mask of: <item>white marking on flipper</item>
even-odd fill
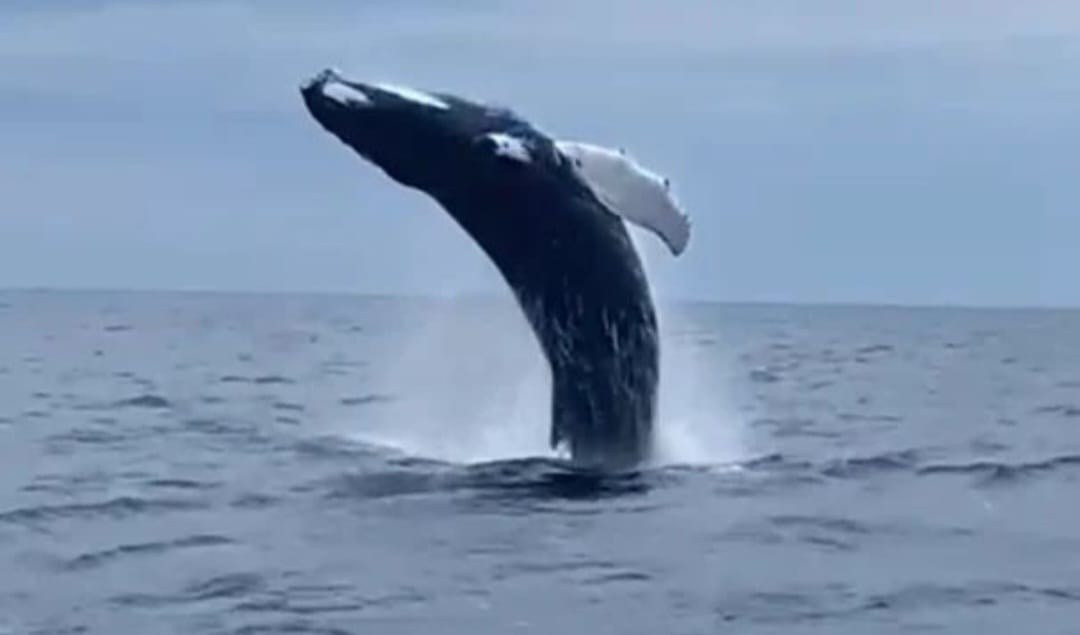
[[[532,162],[532,157],[527,146],[523,140],[513,136],[503,133],[491,133],[484,135],[496,145],[494,151],[496,155],[512,159],[520,162],[527,163]]]
[[[393,94],[402,99],[421,105],[446,110],[450,108],[448,104],[434,96],[419,90],[413,88],[386,83],[379,83],[374,86],[385,92]]]
[[[575,170],[594,193],[613,213],[656,234],[676,256],[684,251],[689,240],[690,228],[689,218],[680,208],[670,188],[668,180],[639,165],[623,151],[574,141],[556,141],[557,148],[572,164]]]
[[[361,91],[345,84],[335,81],[327,82],[322,86],[322,92],[324,96],[346,106],[355,105],[369,106],[373,104],[370,98]]]

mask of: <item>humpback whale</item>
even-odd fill
[[[392,84],[355,82],[329,68],[302,83],[299,89],[308,112],[324,129],[400,185],[424,192],[440,205],[491,260],[510,289],[540,345],[551,373],[551,445],[568,449],[572,463],[594,469],[631,469],[650,458],[657,405],[660,351],[657,315],[644,269],[624,221],[642,227],[661,239],[675,256],[685,250],[691,225],[672,194],[669,181],[641,166],[623,150],[552,138],[508,108],[441,92],[430,92]]]

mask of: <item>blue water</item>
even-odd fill
[[[673,633],[1076,633],[1080,619],[1080,312],[676,305],[663,310],[665,362],[659,460],[640,474],[599,480],[576,474],[546,450],[546,378],[535,347],[509,302],[296,296],[7,292],[0,299],[0,633]]]

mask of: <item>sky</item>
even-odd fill
[[[625,147],[646,166],[669,177],[694,226],[688,251],[674,259],[653,236],[634,231],[660,297],[724,301],[1080,307],[1080,163],[1080,5],[1073,0],[864,0],[496,1],[391,0],[302,2],[278,0],[6,0],[0,4],[0,288],[82,288],[433,294],[502,293],[504,284],[476,246],[428,197],[397,186],[321,130],[304,110],[297,88],[305,78],[330,65],[359,80],[389,81],[507,104],[554,137]]]

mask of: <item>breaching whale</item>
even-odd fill
[[[647,278],[624,221],[631,222],[657,235],[676,256],[686,248],[690,225],[671,192],[669,181],[640,166],[623,151],[580,142],[552,139],[510,109],[457,96],[394,85],[351,81],[329,68],[301,84],[301,95],[310,114],[326,130],[396,182],[430,195],[490,258],[513,293],[549,364],[552,388],[551,447],[566,446],[575,465],[600,469],[629,469],[647,460],[651,454],[658,393],[660,349],[656,313]]]

